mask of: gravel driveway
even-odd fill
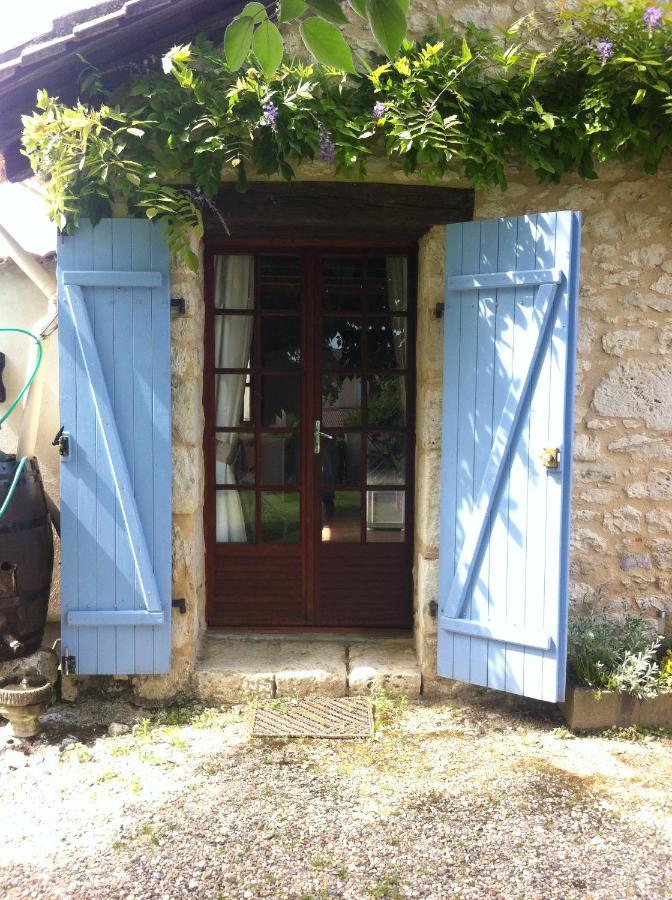
[[[56,705],[48,714],[46,735],[32,746],[8,741],[8,728],[0,726],[0,881],[4,898],[73,898],[79,900],[174,898],[480,898],[672,898],[672,741],[663,737],[571,737],[557,718],[525,704],[506,710],[495,704],[453,705],[425,702],[400,710],[383,703],[376,739],[365,741],[248,741],[249,709],[203,712],[184,706],[141,721],[147,714],[119,700],[87,700],[75,706]],[[111,737],[106,732],[110,721],[135,726],[134,733]]]

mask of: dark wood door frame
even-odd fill
[[[218,545],[216,541],[215,499],[215,446],[211,416],[214,400],[214,360],[212,350],[214,339],[214,258],[220,254],[244,254],[264,252],[293,253],[324,249],[331,253],[365,251],[403,254],[407,257],[409,270],[407,373],[409,398],[415,398],[415,360],[417,265],[417,242],[413,240],[382,240],[342,239],[335,243],[333,239],[318,237],[311,239],[303,237],[295,240],[275,238],[239,240],[211,240],[207,242],[205,256],[205,345],[203,402],[206,413],[206,427],[204,433],[205,483],[204,521],[206,550],[206,616],[209,628],[221,627],[226,630],[279,631],[325,631],[379,633],[406,632],[405,628],[358,628],[312,624],[317,585],[316,561],[319,538],[314,524],[320,504],[320,484],[317,466],[304,466],[301,475],[301,543],[297,545],[265,545],[268,555],[303,554],[306,563],[303,567],[301,589],[307,611],[306,621],[285,625],[219,626],[211,624],[216,618],[214,591],[217,546],[230,546],[232,557],[238,548],[244,554],[245,544]],[[308,303],[308,295],[313,289],[310,285],[316,274],[313,270],[302,281],[302,343],[304,356],[300,379],[302,410],[310,410],[311,419],[322,401],[316,378],[304,375],[317,371],[315,358],[320,345],[318,330],[320,322],[319,305]],[[406,485],[406,518],[407,538],[405,544],[409,554],[409,574],[412,567],[414,524],[414,465],[410,463]],[[413,461],[415,448],[415,399],[409,406],[406,428],[408,460]],[[301,428],[301,460],[312,455],[312,427],[305,420]],[[316,266],[316,257],[308,253],[307,266]],[[307,514],[309,503],[315,504],[311,514]]]

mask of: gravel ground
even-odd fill
[[[47,733],[32,744],[9,740],[7,728],[0,726],[0,882],[3,898],[73,898],[79,900],[174,898],[458,898],[672,898],[672,740],[658,736],[572,737],[555,716],[530,705],[420,703],[401,710],[382,703],[376,737],[366,741],[249,741],[249,709],[199,711],[187,706],[148,716],[125,702],[106,699],[53,707],[46,717]],[[107,735],[109,722],[135,727],[133,734]]]

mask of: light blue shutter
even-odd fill
[[[93,226],[84,220],[74,235],[58,240],[60,404],[62,424],[69,439],[69,455],[61,463],[62,622],[62,654],[74,657],[77,674],[156,674],[169,672],[171,629],[171,417],[169,253],[161,226],[146,220],[106,219]]]
[[[560,212],[450,226],[447,230],[443,406],[438,671],[441,676],[553,702],[564,698],[567,631],[568,546],[570,515],[572,432],[580,230],[578,213]],[[559,448],[560,468],[545,468],[541,458],[544,449]]]

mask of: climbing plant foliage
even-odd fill
[[[598,164],[637,156],[647,172],[654,172],[672,144],[672,17],[665,9],[621,0],[587,0],[578,10],[522,19],[503,33],[491,34],[470,25],[460,34],[439,22],[435,36],[417,43],[404,42],[394,59],[378,59],[354,75],[335,54],[329,66],[286,60],[273,73],[249,52],[238,69],[224,48],[204,39],[172,49],[163,59],[129,68],[122,83],[110,88],[105,75],[84,66],[81,101],[71,108],[40,91],[35,114],[24,119],[24,145],[35,172],[47,182],[51,215],[61,229],[71,230],[84,214],[96,220],[121,201],[133,212],[165,220],[172,248],[184,252],[191,266],[197,263],[188,248],[189,231],[202,229],[202,211],[213,206],[222,178],[234,176],[242,192],[250,175],[278,175],[290,181],[300,162],[318,160],[329,171],[363,176],[372,155],[384,155],[408,173],[421,173],[432,181],[456,171],[479,188],[505,188],[508,164],[525,164],[542,180],[556,180],[573,171],[592,179]],[[291,0],[290,10],[299,10],[301,0]],[[309,16],[303,26],[323,20]],[[215,211],[226,221],[226,209]]]

